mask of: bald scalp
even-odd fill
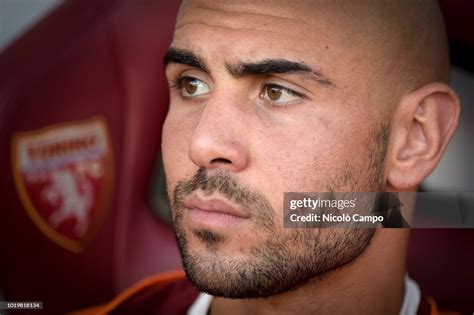
[[[443,18],[437,0],[397,0],[395,1],[372,1],[375,15],[373,28],[379,33],[378,38],[374,38],[375,45],[378,45],[380,50],[387,62],[387,70],[396,72],[398,77],[405,83],[405,88],[415,89],[434,81],[449,83],[449,58],[447,38]],[[381,40],[378,44],[375,39]]]
[[[352,30],[351,46],[360,52],[364,51],[371,61],[368,67],[372,67],[361,73],[369,73],[368,78],[372,78],[372,93],[378,92],[376,102],[382,102],[388,105],[395,105],[403,95],[432,82],[439,82],[448,83],[450,68],[448,44],[444,21],[437,0],[365,0],[361,1],[337,1],[333,3],[335,9],[341,9],[348,16],[345,20],[347,28]]]

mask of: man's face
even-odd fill
[[[347,26],[344,19],[332,13],[331,8],[322,8],[320,12],[301,5],[298,9],[277,4],[257,6],[252,3],[211,7],[211,3],[186,3],[180,13],[169,55],[166,75],[170,85],[170,109],[163,128],[163,156],[175,228],[186,271],[189,277],[201,290],[220,296],[239,298],[263,297],[287,291],[309,280],[348,263],[358,257],[369,246],[373,230],[325,229],[283,229],[283,192],[379,191],[384,189],[384,160],[388,135],[388,126],[375,93],[370,93],[374,76],[365,70],[371,68],[357,38],[357,30],[341,32]]]

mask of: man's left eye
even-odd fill
[[[302,95],[292,90],[276,84],[268,84],[264,85],[260,95],[260,97],[270,102],[275,103],[288,103],[300,99]]]

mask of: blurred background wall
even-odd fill
[[[0,50],[4,49],[8,44],[20,35],[51,10],[57,6],[62,1],[58,0],[0,0]]]

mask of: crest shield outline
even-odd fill
[[[109,200],[112,187],[113,175],[113,154],[110,137],[105,119],[99,115],[86,120],[52,125],[37,130],[15,133],[12,138],[11,156],[14,181],[21,203],[37,228],[52,241],[66,249],[76,253],[80,252],[90,243],[105,217],[106,207]]]

